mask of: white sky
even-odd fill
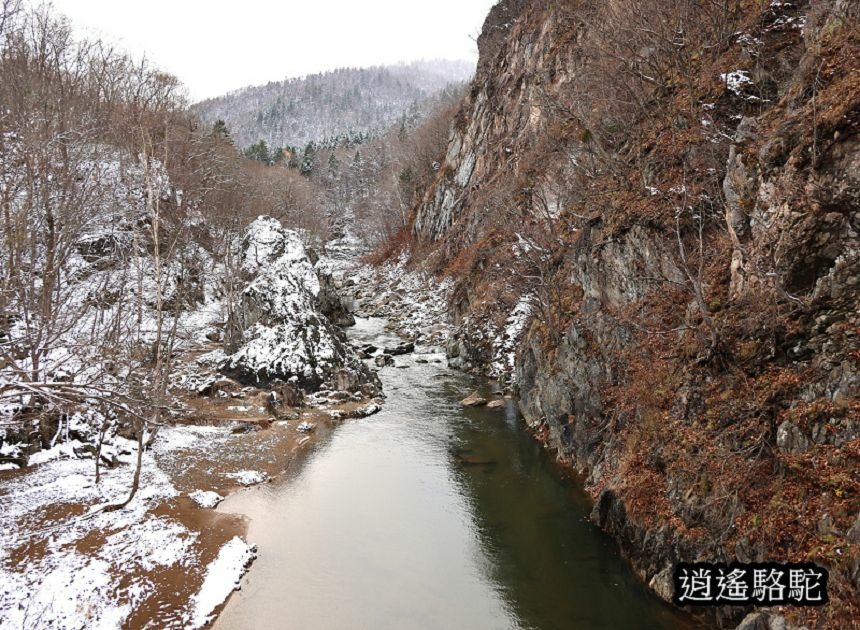
[[[357,67],[433,58],[477,60],[477,49],[474,40],[494,0],[62,0],[52,0],[57,9],[69,17],[82,35],[95,35],[106,38],[137,57],[143,53],[159,67],[179,77],[188,88],[192,101],[218,95],[233,89],[341,67]]]

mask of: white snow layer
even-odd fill
[[[110,512],[97,511],[99,506],[122,500],[129,491],[133,469],[130,465],[103,471],[102,483],[95,485],[92,460],[58,459],[38,467],[31,473],[6,480],[2,488],[4,508],[0,515],[0,627],[99,628],[119,628],[138,602],[155,589],[153,584],[142,581],[133,588],[121,588],[122,575],[138,566],[145,570],[187,560],[196,535],[170,519],[153,517],[147,513],[154,504],[176,495],[173,485],[145,453],[140,493],[126,509]],[[77,503],[91,506],[89,514],[60,523],[45,520],[43,529],[23,529],[20,523],[57,505]],[[34,561],[15,564],[10,557],[12,552],[33,540],[45,540],[46,552]],[[90,556],[76,550],[76,544],[94,531],[115,532]]]
[[[233,591],[240,588],[240,581],[250,563],[256,558],[256,548],[249,545],[239,538],[235,537],[223,546],[215,560],[211,562],[207,568],[205,579],[200,591],[192,599],[191,628],[199,628],[204,626],[213,618],[215,610],[225,601]]]
[[[512,373],[514,366],[517,343],[532,313],[531,296],[526,295],[520,299],[506,320],[505,328],[501,335],[492,336],[494,356],[491,371],[491,375],[498,378]]]
[[[259,471],[245,470],[244,470],[233,473],[228,473],[226,476],[237,481],[239,483],[244,486],[251,486],[266,482],[270,478],[264,473]]]
[[[142,602],[159,589],[143,572],[171,566],[194,566],[198,561],[199,536],[174,519],[152,514],[152,508],[179,494],[159,465],[154,456],[190,446],[195,439],[207,439],[210,427],[163,428],[153,449],[144,453],[141,486],[134,500],[124,509],[109,512],[101,511],[102,506],[124,500],[129,490],[134,469],[129,463],[136,458],[136,443],[116,437],[107,449],[119,454],[126,464],[115,469],[103,468],[101,483],[95,484],[93,460],[74,457],[74,442],[61,444],[41,454],[46,463],[4,479],[0,494],[0,628],[105,629],[121,628]],[[202,589],[181,615],[187,627],[200,627],[231,592],[253,556],[253,550],[236,537],[225,545],[207,572]],[[43,517],[58,506],[79,504],[90,507],[82,516]],[[31,543],[41,544],[44,549],[25,560],[16,560],[15,554]],[[84,554],[81,541],[98,539],[100,531],[105,541]],[[131,572],[139,574],[130,585],[126,578]],[[215,493],[199,493],[211,501]],[[38,530],[25,525],[39,521]],[[262,473],[246,471],[257,477]]]

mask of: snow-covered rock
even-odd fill
[[[262,472],[250,470],[243,470],[235,473],[228,474],[227,476],[235,480],[240,484],[247,487],[263,483],[269,480],[269,476]]]
[[[347,302],[338,290],[336,281],[333,275],[332,263],[325,259],[320,259],[315,266],[315,270],[319,279],[320,284],[319,299],[321,312],[334,324],[340,326],[351,326],[355,324],[355,319]]]
[[[239,379],[265,385],[275,379],[281,379],[311,391],[332,380],[339,370],[349,370],[356,375],[355,383],[359,386],[370,384],[375,388],[379,387],[378,379],[362,362],[351,347],[341,341],[337,330],[322,312],[320,299],[321,285],[319,277],[298,234],[285,228],[275,219],[263,216],[255,220],[248,228],[243,242],[242,267],[248,282],[228,322],[226,340],[227,357],[223,368]]]
[[[198,490],[192,492],[188,495],[197,505],[203,508],[215,508],[224,498],[224,497],[215,492]]]
[[[410,268],[408,256],[404,254],[399,258],[379,266],[363,265],[344,266],[340,273],[353,282],[345,289],[351,292],[356,305],[356,313],[364,317],[378,317],[387,319],[392,330],[411,342],[427,345],[442,345],[450,331],[447,308],[452,285],[451,279],[440,280],[420,270]]]

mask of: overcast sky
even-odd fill
[[[179,77],[188,88],[192,101],[218,95],[233,89],[340,67],[356,67],[432,58],[477,60],[477,50],[474,40],[494,0],[95,0],[52,0],[59,11],[67,15],[82,34],[104,36],[136,56],[145,53],[155,64]]]

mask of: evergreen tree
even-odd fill
[[[232,139],[230,135],[229,130],[224,120],[218,118],[213,125],[212,131],[212,135],[216,138],[221,139],[232,144]]]
[[[269,152],[267,144],[265,140],[261,140],[256,144],[252,145],[244,151],[244,155],[248,158],[262,162],[267,165],[272,163],[272,159]]]
[[[300,171],[303,175],[309,176],[313,171],[316,164],[316,147],[314,142],[310,142],[305,146],[303,157],[301,162]]]
[[[339,162],[334,151],[330,155],[328,162],[328,174],[331,179],[336,179],[339,173],[340,167]]]
[[[287,148],[288,156],[287,165],[289,169],[299,170],[300,166],[299,155],[298,151],[296,147],[291,146]]]
[[[407,118],[405,113],[401,118],[400,126],[398,132],[398,138],[400,142],[404,142],[408,139]]]

